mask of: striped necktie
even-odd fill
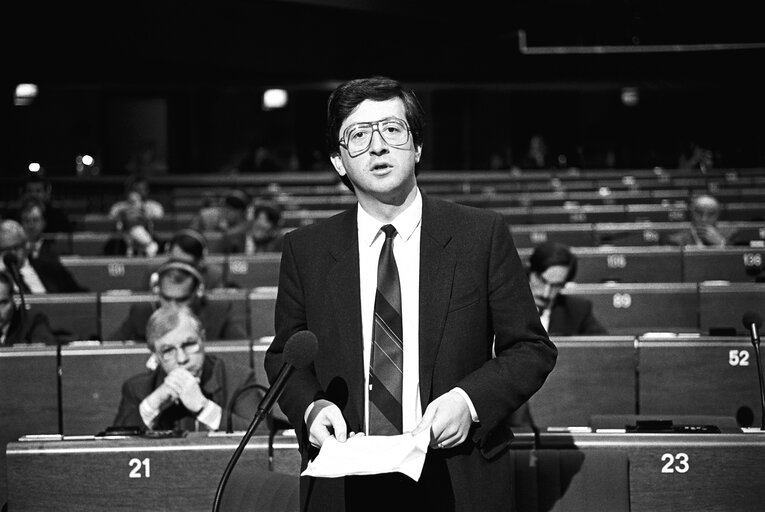
[[[374,309],[374,324],[369,386],[369,435],[394,435],[402,433],[402,409],[401,405],[403,377],[403,346],[400,285],[398,272],[393,252],[393,240],[397,232],[392,225],[386,225],[381,228],[386,237],[381,251],[378,265],[377,286]]]

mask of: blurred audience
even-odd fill
[[[34,312],[24,310],[22,305],[17,305],[14,299],[14,282],[10,274],[6,271],[0,271],[0,346],[9,346],[26,343],[43,343],[47,345],[57,344],[46,315],[40,312]]]
[[[28,257],[33,260],[39,258],[50,258],[57,259],[59,256],[59,252],[56,247],[54,239],[44,237],[44,233],[46,232],[45,207],[44,203],[36,197],[32,196],[27,196],[22,201],[19,210],[19,216],[20,220],[28,239]]]
[[[58,232],[72,232],[74,226],[70,219],[69,212],[53,204],[52,195],[52,183],[45,177],[39,174],[30,174],[25,181],[24,188],[21,196],[23,201],[24,198],[31,197],[38,199],[44,206],[43,212],[45,220],[45,228],[47,232],[55,233]]]
[[[187,262],[195,266],[203,277],[205,288],[209,290],[217,288],[230,287],[224,282],[222,269],[217,267],[208,265],[206,259],[208,252],[207,240],[201,232],[190,228],[186,228],[175,232],[167,244],[167,254],[170,259]]]
[[[700,145],[694,141],[690,141],[678,158],[678,169],[697,169],[705,172],[713,168],[715,164],[715,157],[713,151]]]
[[[715,247],[724,247],[736,236],[735,229],[723,228],[718,225],[718,221],[720,214],[720,204],[716,198],[708,194],[701,194],[692,199],[689,210],[691,224],[690,228],[671,233],[667,238],[669,244],[680,246]]]
[[[245,252],[247,232],[249,227],[250,198],[245,192],[238,190],[231,190],[225,195],[221,204],[203,207],[192,220],[189,227],[201,232],[212,231],[223,233],[222,249],[224,253],[241,253]]]
[[[530,169],[550,169],[556,167],[556,162],[554,162],[553,157],[550,153],[547,141],[541,134],[533,134],[530,138],[527,150],[517,165],[523,170]]]
[[[210,340],[239,340],[247,338],[245,316],[237,311],[232,301],[211,301],[207,299],[203,276],[195,266],[185,261],[171,260],[162,264],[150,280],[150,288],[156,299],[152,302],[140,302],[131,305],[128,314],[119,327],[105,339],[110,340],[123,340],[146,341],[146,324],[153,311],[166,304],[173,304],[187,307],[200,319]]]
[[[115,255],[133,257],[155,257],[160,251],[160,242],[154,237],[153,222],[145,214],[143,210],[136,208],[127,208],[119,211],[116,218],[115,231],[104,245],[103,251],[104,255]]]
[[[147,178],[140,175],[130,175],[125,182],[125,198],[117,202],[110,207],[109,213],[109,217],[117,222],[121,217],[123,211],[130,211],[132,216],[139,215],[151,222],[164,216],[164,208],[161,203],[149,197],[150,193],[150,186]]]
[[[251,254],[265,252],[281,252],[283,243],[282,224],[282,216],[280,208],[267,204],[261,204],[255,206],[252,219],[249,223],[249,229],[247,235],[245,254]]]
[[[14,220],[0,221],[0,253],[3,257],[0,261],[0,269],[5,269],[8,262],[13,268],[8,269],[13,275],[16,271],[23,293],[67,293],[84,292],[89,291],[78,284],[67,268],[63,265],[58,257],[53,257],[30,259],[28,255],[28,238],[21,224]]]
[[[230,411],[231,430],[246,430],[255,414],[263,392],[256,382],[254,371],[246,366],[225,361],[205,352],[206,332],[202,322],[187,308],[167,304],[152,313],[146,325],[147,339],[156,367],[132,377],[123,383],[119,408],[112,425],[160,430],[194,431],[203,430],[228,430],[227,418]]]

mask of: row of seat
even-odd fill
[[[638,335],[647,332],[679,332],[708,334],[743,335],[747,332],[741,322],[742,314],[749,310],[760,312],[765,301],[765,283],[608,283],[596,284],[571,284],[563,290],[563,294],[587,298],[593,303],[594,313],[610,334]],[[111,334],[126,317],[132,304],[157,300],[151,293],[82,293],[78,294],[54,294],[30,296],[26,300],[28,310],[44,312],[64,340],[109,340]],[[233,305],[234,319],[253,340],[274,334],[274,314],[277,289],[273,287],[258,287],[253,289],[216,291],[207,294],[207,301],[230,301]]]
[[[581,283],[617,282],[626,283],[694,283],[712,280],[724,280],[734,282],[754,282],[765,266],[765,247],[731,247],[715,249],[707,248],[659,246],[619,246],[585,247],[573,242],[573,252],[578,256],[578,268],[575,281]],[[65,256],[60,259],[80,284],[95,293],[113,290],[149,291],[149,275],[165,260],[165,256],[152,258]],[[218,270],[223,276],[225,282],[242,289],[277,285],[281,253],[260,253],[252,255],[234,254],[208,256],[207,265]],[[522,260],[527,260],[532,251],[533,244],[549,239],[572,243],[575,236],[588,237],[586,229],[574,232],[546,231],[524,233],[526,241],[518,251]],[[644,235],[636,232],[635,237]]]

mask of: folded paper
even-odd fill
[[[394,436],[355,436],[342,443],[331,437],[327,438],[323,444],[317,457],[309,462],[303,476],[332,478],[350,475],[366,475],[397,472],[402,473],[417,481],[421,475],[430,439],[430,433],[428,428],[414,437],[410,432]]]

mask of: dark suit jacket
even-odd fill
[[[77,282],[69,271],[61,262],[58,258],[52,258],[48,257],[44,258],[29,259],[30,264],[36,272],[48,293],[72,293],[85,292],[89,291],[87,288],[83,287]]]
[[[256,386],[255,372],[244,366],[226,363],[210,354],[206,354],[202,372],[201,383],[203,394],[224,409],[219,430],[226,430],[227,408],[231,407],[233,398],[232,425],[233,430],[247,430],[264,392]],[[113,425],[118,426],[144,426],[139,411],[139,404],[150,394],[163,383],[167,373],[160,367],[153,371],[149,371],[133,376],[123,384],[121,400]],[[180,403],[163,410],[157,419],[154,430],[194,430],[195,416]]]
[[[444,459],[450,481],[444,481],[444,493],[451,487],[458,511],[508,510],[511,499],[511,467],[508,449],[512,436],[507,421],[511,413],[539,389],[554,366],[557,352],[541,325],[524,270],[504,219],[498,213],[423,196],[421,239],[419,346],[420,394],[423,412],[431,401],[459,385],[472,400],[481,423],[473,424],[468,439],[461,446],[448,450],[431,450],[427,458]],[[276,335],[266,355],[265,366],[271,383],[280,370],[285,343],[294,332],[307,329],[318,337],[319,350],[312,367],[294,372],[278,402],[296,429],[304,464],[316,453],[309,443],[303,416],[309,404],[318,398],[327,398],[340,407],[351,431],[364,431],[364,375],[356,207],[326,220],[291,232],[285,236],[275,316]],[[304,501],[312,484],[309,510],[343,510],[346,478],[306,480],[301,488]],[[492,358],[492,342],[496,332],[496,358]]]
[[[246,319],[235,314],[234,305],[229,301],[224,302],[218,301],[207,301],[203,299],[201,303],[193,309],[205,328],[207,340],[239,340],[247,338],[246,327]],[[146,341],[146,326],[150,316],[158,306],[157,303],[136,303],[131,305],[127,316],[121,325],[110,336],[107,340],[123,340]]]
[[[604,335],[608,333],[595,317],[592,310],[592,301],[578,297],[567,296],[559,294],[556,298],[550,314],[550,320],[548,332],[551,335],[563,336],[584,335],[590,334],[595,335]]]
[[[0,346],[8,346],[21,343],[43,343],[47,345],[56,345],[56,339],[51,329],[47,316],[40,312],[34,313],[27,312],[23,322],[22,319],[21,310],[17,308],[12,316],[8,332],[4,341]]]

